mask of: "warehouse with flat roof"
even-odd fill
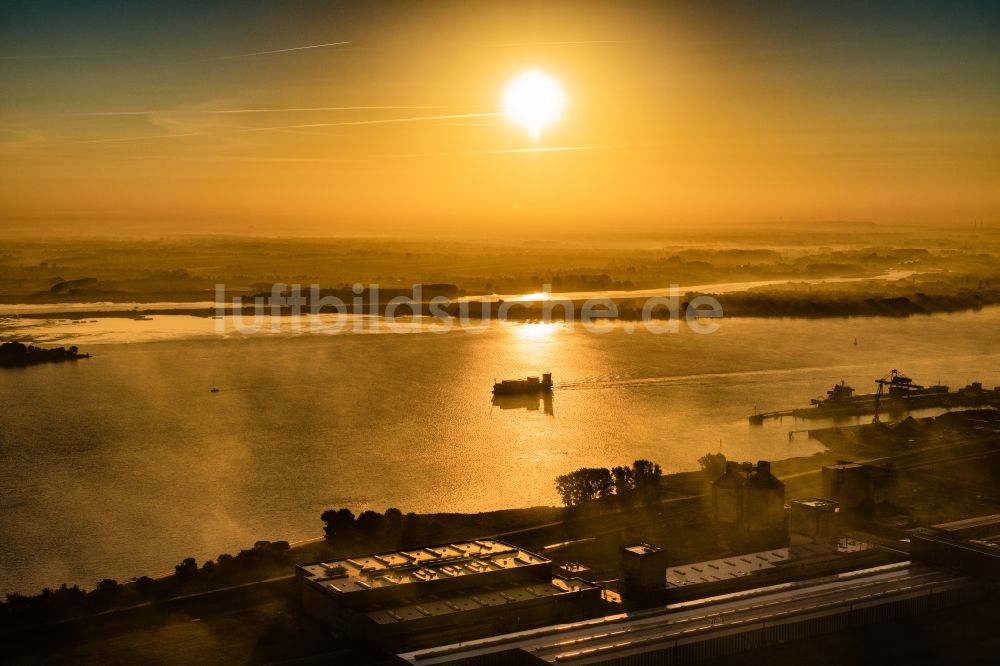
[[[994,581],[1000,581],[1000,514],[995,514],[940,524],[925,528],[919,528],[909,531],[911,559],[962,571]]]
[[[666,568],[666,583],[665,600],[672,603],[739,591],[759,586],[800,580],[868,566],[885,564],[900,559],[896,555],[865,542],[849,538],[841,538],[829,543],[808,543],[758,552],[736,555],[715,560]]]
[[[338,630],[383,646],[414,647],[444,643],[593,616],[601,611],[601,588],[579,579],[554,575],[551,560],[499,540],[483,539],[296,565],[305,610]]]
[[[973,578],[905,562],[815,578],[800,583],[765,586],[741,592],[630,613],[622,613],[576,622],[399,654],[405,662],[418,666],[462,665],[472,666],[569,664],[583,666],[648,666],[652,664],[680,664],[726,656],[747,650],[794,641],[959,604],[978,599],[983,589]]]

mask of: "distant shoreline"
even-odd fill
[[[945,295],[915,294],[882,298],[860,295],[838,298],[821,294],[790,294],[783,292],[745,292],[715,295],[710,293],[690,292],[681,298],[682,309],[696,296],[707,295],[716,297],[722,305],[725,318],[796,318],[901,317],[976,310],[1000,303],[1000,290],[978,290],[965,293]],[[140,308],[128,310],[102,310],[99,304],[92,310],[77,309],[0,314],[0,319],[54,319],[77,320],[92,318],[112,318],[135,319],[148,316],[181,315],[207,318],[237,314],[243,317],[252,317],[258,309],[254,304],[234,309],[227,303],[214,306],[183,307],[183,302],[178,302],[179,307]],[[477,301],[451,304],[444,309],[449,317],[456,318],[463,315],[473,320],[497,320],[500,305],[506,305],[504,320],[521,323],[544,321],[558,322],[579,321],[584,299],[564,301],[573,305],[573,311],[568,317],[560,302],[552,308],[548,320],[544,316],[543,301],[505,303],[501,300]],[[608,298],[617,308],[617,314],[597,315],[593,318],[603,320],[638,321],[642,319],[642,305],[633,298]],[[375,303],[363,302],[359,308],[349,302],[345,303],[346,314],[385,316],[388,302]],[[395,308],[396,317],[418,316],[435,317],[439,312],[431,312],[428,302],[414,306],[402,305]],[[273,308],[265,305],[258,310],[262,315],[293,316],[293,310],[288,307]],[[653,309],[650,317],[657,320],[670,320],[669,311]],[[338,314],[329,308],[320,311],[321,316]],[[306,304],[299,313],[305,317],[311,312]]]

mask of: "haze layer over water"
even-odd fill
[[[0,430],[0,590],[30,592],[66,581],[90,585],[99,578],[165,573],[184,557],[211,558],[249,546],[257,539],[303,539],[321,535],[320,511],[333,507],[466,512],[557,503],[554,476],[585,466],[611,466],[645,458],[661,463],[666,473],[697,468],[697,457],[718,449],[734,460],[777,459],[814,453],[819,445],[801,433],[789,440],[788,431],[824,425],[823,421],[769,423],[752,429],[745,419],[753,410],[803,406],[842,378],[861,392],[871,391],[874,379],[897,367],[920,383],[942,382],[957,387],[971,380],[1000,385],[1000,307],[979,312],[900,319],[724,319],[717,334],[697,335],[683,327],[677,335],[627,334],[621,325],[602,336],[558,324],[491,324],[482,333],[266,336],[224,340],[203,337],[136,344],[86,344],[85,324],[71,327],[93,359],[0,372],[3,426]],[[548,371],[565,387],[554,392],[552,417],[540,409],[502,409],[491,404],[492,381]]]

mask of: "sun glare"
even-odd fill
[[[505,90],[503,99],[505,111],[510,121],[527,129],[533,140],[538,140],[543,129],[560,118],[565,104],[565,96],[559,83],[547,74],[537,71],[529,71],[519,75],[509,83]]]
[[[528,341],[533,341],[547,339],[558,329],[560,323],[554,322],[538,322],[536,323],[524,323],[517,326],[515,330],[518,338]]]

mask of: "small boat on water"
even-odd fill
[[[219,389],[214,387],[210,389],[211,394],[212,393],[217,393],[221,390]]]
[[[537,377],[528,377],[524,379],[508,380],[503,380],[494,384],[493,389],[493,393],[497,395],[509,395],[551,393],[553,386],[551,373],[544,373],[541,378]]]

